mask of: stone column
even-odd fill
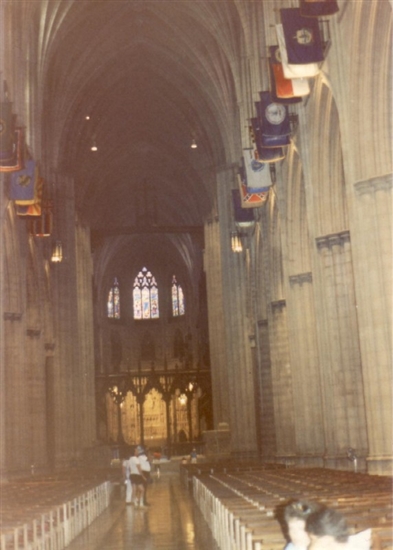
[[[296,444],[295,439],[295,425],[292,386],[291,368],[289,352],[289,346],[287,326],[287,314],[286,301],[282,299],[271,303],[271,311],[269,315],[269,335],[271,355],[272,381],[273,388],[276,441],[277,448],[276,453],[278,460],[286,460],[295,455]]]
[[[364,403],[363,384],[356,305],[355,300],[350,234],[347,230],[338,233],[316,238],[318,261],[318,281],[316,285],[316,305],[320,354],[320,369],[322,385],[322,403],[324,411],[324,425],[326,448],[325,465],[333,467],[347,466],[347,449],[351,447],[357,450],[359,456],[365,456],[368,445]]]
[[[266,459],[273,459],[276,455],[276,438],[275,425],[274,402],[270,353],[270,346],[268,320],[259,320],[258,324],[259,338],[257,342],[259,357],[259,405],[261,418],[260,419],[260,430],[261,454]]]
[[[216,429],[221,422],[229,423],[229,403],[228,396],[229,392],[226,368],[227,362],[226,339],[224,323],[222,277],[221,257],[220,246],[220,227],[217,219],[208,222],[205,226],[205,238],[204,267],[206,275],[209,327],[209,337],[211,369],[213,405],[213,412],[214,424]]]
[[[81,428],[79,444],[80,448],[89,448],[96,439],[95,396],[95,373],[93,303],[92,281],[93,269],[90,245],[90,230],[78,224],[76,228],[76,250],[77,294],[79,345],[79,360],[80,364],[79,379],[76,383],[78,391],[78,398],[76,404],[84,421]]]
[[[391,474],[392,454],[392,388],[392,255],[392,174],[382,176],[359,182],[354,185],[356,206],[354,224],[356,228],[354,236],[354,268],[356,288],[360,346],[362,354],[362,363],[368,432],[369,454],[367,458],[369,473]]]
[[[325,447],[323,424],[323,411],[321,405],[322,400],[317,337],[312,272],[307,272],[289,276],[288,299],[288,331],[291,344],[290,349],[296,441],[296,452],[301,463],[313,466],[323,466],[322,459]]]
[[[220,172],[218,176],[218,192],[221,232],[221,258],[223,270],[223,311],[224,315],[221,322],[225,326],[228,355],[227,354],[226,376],[228,380],[228,392],[226,398],[229,403],[229,411],[230,419],[229,426],[231,433],[231,449],[232,455],[241,458],[249,458],[256,457],[258,453],[256,419],[255,386],[255,375],[249,337],[254,328],[252,324],[253,312],[250,307],[248,278],[249,268],[249,243],[248,239],[243,242],[243,253],[234,253],[231,248],[231,230],[234,226],[232,209],[231,186],[234,182],[235,171],[231,167]]]

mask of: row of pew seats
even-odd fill
[[[385,476],[374,476],[358,473],[317,468],[310,469],[290,468],[285,469],[264,467],[233,465],[227,464],[224,468],[203,464],[181,473],[185,481],[192,478],[194,497],[202,513],[209,525],[220,548],[224,550],[282,550],[286,542],[283,514],[285,506],[289,501],[300,499],[319,502],[336,509],[344,515],[353,534],[372,527],[373,541],[373,550],[393,550],[392,513],[392,478]]]
[[[54,550],[61,550],[86,527],[109,505],[110,497],[113,487],[106,471],[72,470],[58,472],[54,475],[34,475],[24,478],[2,482],[0,488],[0,550],[9,550],[50,548]]]

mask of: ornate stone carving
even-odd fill
[[[374,193],[379,190],[390,190],[393,186],[393,174],[385,174],[387,175],[379,176],[375,177],[368,180],[361,181],[354,184],[355,190],[359,196],[368,193]]]
[[[303,283],[312,283],[312,273],[310,272],[305,272],[307,273],[302,273],[290,276],[289,279],[290,285],[293,285],[297,284],[299,285],[303,285]]]
[[[30,329],[26,329],[26,332],[27,336],[34,338],[36,338],[40,337],[41,333],[41,329],[37,329],[29,328]]]
[[[273,310],[279,310],[283,309],[286,305],[286,300],[284,299],[280,299],[282,300],[279,300],[271,302],[272,311]]]
[[[20,321],[22,317],[22,313],[10,312],[4,312],[3,316],[5,321]]]
[[[319,237],[316,238],[316,244],[318,249],[325,248],[330,248],[334,246],[341,245],[345,243],[350,242],[350,233],[348,230],[340,232]]]

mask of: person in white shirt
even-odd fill
[[[144,489],[143,480],[144,482],[144,477],[140,462],[138,455],[138,447],[136,447],[134,452],[134,456],[129,459],[130,473],[130,478],[132,486],[132,493],[134,496],[134,507],[144,507],[143,501]]]

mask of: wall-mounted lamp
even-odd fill
[[[62,245],[61,241],[56,241],[56,242],[53,247],[52,251],[51,262],[55,263],[59,263],[62,262],[63,256],[62,249]]]
[[[236,231],[231,233],[231,247],[233,252],[239,253],[243,251],[243,248],[241,238],[241,234]]]
[[[197,148],[197,144],[195,138],[193,138],[191,143],[191,147],[192,149],[196,149]]]

